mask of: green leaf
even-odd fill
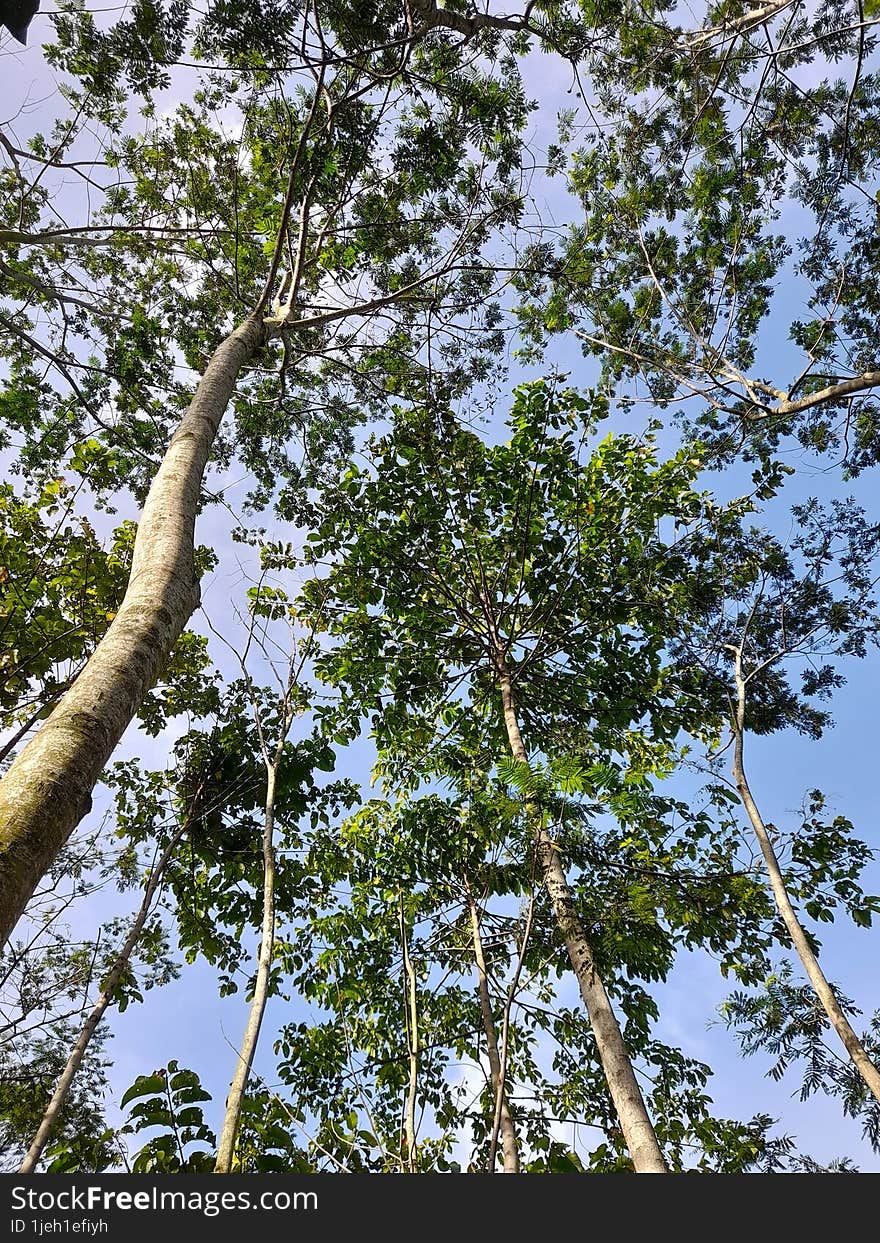
[[[121,1099],[120,1106],[124,1108],[131,1101],[140,1097],[153,1095],[157,1093],[164,1093],[166,1086],[166,1077],[164,1073],[158,1072],[152,1075],[139,1076],[135,1081],[126,1091]]]

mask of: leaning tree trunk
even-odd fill
[[[0,945],[5,943],[40,881],[77,825],[91,808],[91,794],[103,768],[144,697],[162,671],[174,644],[200,601],[193,557],[195,521],[206,463],[241,369],[265,340],[266,332],[261,314],[253,314],[223,341],[211,358],[152,483],[141,515],[127,590],[114,621],[76,681],[38,733],[15,760],[0,783]]]
[[[275,942],[275,853],[273,841],[277,774],[280,755],[280,747],[274,763],[267,765],[267,789],[263,838],[263,914],[256,983],[236,1068],[228,1096],[214,1173],[229,1174],[231,1170],[242,1105],[256,1050],[269,991],[270,975]]]
[[[126,939],[107,976],[99,996],[79,1034],[47,1107],[33,1141],[19,1169],[19,1174],[33,1173],[54,1131],[73,1082],[95,1033],[107,1009],[111,1004],[116,988],[128,966],[132,952],[137,944],[150,911],[154,895],[162,880],[169,860],[188,826],[185,821],[173,835],[152,871],[138,912]]]
[[[737,694],[734,724],[734,755],[732,769],[736,787],[761,849],[776,906],[815,993],[830,1023],[838,1035],[855,1067],[873,1096],[880,1102],[880,1073],[843,1011],[821,967],[789,897],[780,865],[765,824],[750,789],[744,766],[744,748],[746,681],[742,672],[742,650],[735,649],[735,675]]]
[[[539,868],[593,1029],[600,1060],[609,1090],[635,1170],[640,1173],[667,1173],[667,1167],[637,1081],[631,1059],[605,987],[595,967],[593,952],[581,921],[554,842],[536,813],[533,817],[533,829]],[[519,728],[510,672],[502,652],[496,651],[496,666],[501,694],[503,714],[511,755],[527,765],[529,761]]]

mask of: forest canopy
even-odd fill
[[[871,973],[879,849],[856,740],[830,751],[836,717],[852,741],[871,736],[873,719],[852,691],[877,685],[880,520],[872,474],[880,461],[880,70],[875,2],[727,0],[697,9],[625,0],[375,0],[358,6],[331,0],[136,0],[123,11],[61,0],[0,40],[8,76],[0,132],[0,1169],[25,1173],[853,1172],[880,1168],[880,1005]],[[817,1100],[835,1121],[827,1144],[809,1120]]]

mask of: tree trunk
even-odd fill
[[[782,871],[764,822],[751,792],[744,769],[744,748],[746,681],[742,673],[742,650],[734,648],[737,700],[734,734],[733,776],[739,795],[753,828],[763,856],[776,906],[788,932],[796,952],[830,1023],[837,1033],[852,1061],[873,1096],[880,1102],[880,1073],[844,1014],[813,951],[788,895]]]
[[[403,899],[402,894],[399,899],[399,920],[402,949],[405,1025],[409,1071],[408,1087],[404,1107],[403,1132],[403,1143],[406,1168],[409,1173],[416,1173],[416,1111],[420,1050],[417,1001],[417,982],[415,970],[410,957]]]
[[[0,945],[5,943],[41,879],[91,805],[91,793],[105,765],[148,690],[156,680],[200,598],[193,561],[194,529],[204,471],[220,424],[241,369],[266,338],[262,318],[253,315],[227,337],[212,356],[151,485],[140,520],[129,583],[116,618],[77,679],[38,734],[25,747],[0,782]]]
[[[562,867],[560,856],[536,809],[531,810],[539,868],[592,1025],[601,1064],[635,1170],[640,1173],[667,1173],[667,1167],[644,1102],[622,1034],[605,988],[595,968],[593,953],[578,913]],[[496,665],[501,693],[503,713],[511,754],[525,764],[529,762],[518,724],[510,672],[502,653],[496,650]]]
[[[113,998],[114,992],[135,948],[149,913],[153,897],[160,883],[172,854],[187,826],[185,821],[171,838],[152,872],[136,917],[122,948],[114,961],[100,994],[72,1050],[32,1143],[19,1169],[22,1174],[33,1173],[53,1132],[73,1081],[93,1036]]]
[[[263,888],[263,915],[256,981],[248,1019],[239,1054],[235,1073],[227,1099],[225,1114],[214,1171],[218,1174],[230,1174],[242,1103],[256,1050],[267,999],[275,938],[275,861],[273,835],[274,827],[275,792],[280,749],[273,764],[267,765],[267,788],[263,840],[264,881]]]
[[[488,977],[477,909],[468,885],[467,892],[478,981],[478,992],[490,1070],[490,1082],[493,1094],[493,1119],[488,1170],[493,1174],[495,1167],[495,1147],[499,1134],[501,1139],[503,1158],[503,1172],[516,1174],[520,1172],[516,1130],[508,1105],[504,1068],[499,1054],[497,1038],[488,986]]]

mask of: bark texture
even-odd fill
[[[605,987],[595,968],[593,952],[569,888],[558,851],[535,810],[532,820],[539,867],[593,1030],[602,1067],[635,1170],[640,1173],[664,1173],[668,1170],[638,1084],[629,1054]],[[511,752],[514,758],[528,764],[529,760],[519,728],[510,672],[502,653],[497,652],[496,662],[504,720]]]
[[[128,586],[116,617],[80,675],[41,730],[19,754],[0,783],[0,945],[5,943],[40,881],[82,818],[90,811],[93,786],[143,698],[162,671],[172,649],[200,599],[193,558],[195,521],[205,467],[241,368],[264,341],[266,331],[260,318],[252,316],[225,338],[208,363],[192,401],[170,443],[149,492],[141,516]]]

